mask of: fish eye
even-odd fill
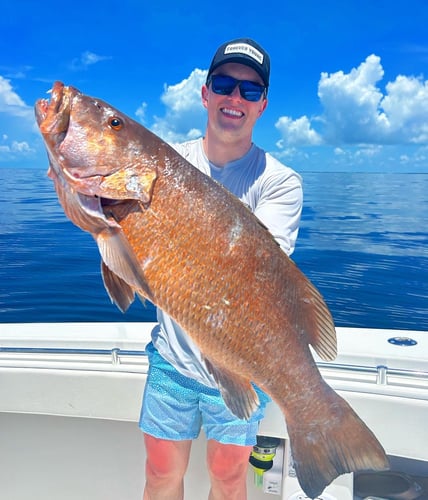
[[[119,118],[115,116],[109,118],[108,123],[111,128],[117,131],[118,130],[120,130],[123,126],[123,121]]]

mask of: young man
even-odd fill
[[[178,500],[184,498],[183,479],[188,463],[192,440],[197,437],[202,426],[207,438],[207,463],[211,481],[210,500],[246,500],[246,478],[249,455],[256,440],[258,426],[269,398],[259,390],[260,407],[248,421],[237,419],[224,404],[215,382],[201,359],[200,352],[188,336],[163,311],[158,310],[158,325],[152,333],[152,341],[148,347],[150,366],[139,424],[144,433],[147,456],[144,500]],[[300,176],[252,143],[252,133],[256,122],[266,109],[270,70],[269,54],[259,45],[251,39],[237,39],[221,45],[214,56],[208,72],[206,83],[202,88],[202,102],[208,113],[207,129],[204,138],[178,145],[176,149],[192,164],[221,183],[244,202],[267,227],[286,253],[291,254],[294,249],[302,207],[302,190]]]

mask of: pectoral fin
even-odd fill
[[[218,384],[220,392],[227,406],[234,415],[241,419],[248,420],[259,405],[259,398],[249,380],[238,376],[232,372],[224,369],[218,369],[206,358],[204,358],[208,371],[211,373]]]
[[[105,263],[101,259],[101,269],[104,286],[112,302],[119,308],[122,313],[124,313],[134,301],[135,295],[134,289],[131,287],[123,280],[109,269]]]
[[[137,291],[152,301],[152,293],[147,283],[142,270],[134,253],[129,243],[120,228],[109,228],[95,236],[104,265],[102,268],[104,283],[111,298],[121,310],[126,309],[132,302],[134,298],[134,291]]]

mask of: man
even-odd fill
[[[158,325],[152,333],[152,341],[148,347],[150,366],[139,424],[144,433],[147,456],[144,500],[178,500],[184,498],[183,478],[188,464],[192,440],[197,437],[202,426],[207,438],[207,461],[211,484],[209,500],[245,500],[248,459],[256,438],[258,426],[269,398],[259,390],[260,406],[248,421],[237,419],[224,404],[214,380],[201,359],[200,351],[186,334],[163,311],[158,310]],[[208,119],[204,138],[178,145],[176,149],[192,164],[221,183],[244,202],[267,227],[286,253],[291,254],[294,249],[302,207],[302,190],[300,176],[252,143],[252,134],[255,124],[266,108],[270,71],[270,55],[259,45],[251,39],[237,39],[221,45],[215,54],[208,72],[206,83],[202,88],[202,102],[207,111]]]

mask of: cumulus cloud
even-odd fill
[[[382,101],[382,106],[389,121],[390,130],[392,135],[398,136],[397,139],[407,143],[424,144],[428,143],[428,80],[424,81],[420,78],[400,76],[394,81],[387,84],[386,88],[387,94]]]
[[[5,162],[17,159],[29,158],[35,151],[31,146],[25,135],[29,133],[31,138],[35,130],[35,124],[33,106],[28,106],[13,88],[9,79],[0,76],[0,132],[1,136],[0,143],[0,161]]]
[[[25,141],[8,141],[6,136],[4,134],[2,143],[0,143],[0,161],[8,162],[11,159],[21,158],[24,156],[28,156],[36,151]]]
[[[323,111],[321,115],[311,119],[305,116],[295,119],[285,116],[279,118],[276,124],[282,138],[278,143],[279,148],[293,145],[315,145],[323,143],[333,145],[371,144],[378,145],[405,144],[426,144],[428,140],[428,81],[420,77],[398,75],[394,81],[386,83],[384,92],[378,85],[385,76],[380,57],[372,54],[356,68],[347,73],[340,71],[330,74],[323,72],[318,85],[318,94]]]
[[[324,118],[326,126],[325,139],[331,143],[344,143],[353,144],[357,143],[386,144],[425,143],[428,139],[428,82],[416,77],[399,75],[393,82],[388,82],[385,87],[386,93],[382,93],[377,84],[382,80],[384,73],[379,57],[371,54],[359,67],[346,74],[341,71],[333,74],[322,73],[319,84],[318,93],[324,109]]]
[[[322,138],[311,126],[310,121],[305,115],[295,120],[293,120],[286,116],[284,116],[279,118],[275,125],[281,134],[282,138],[277,144],[281,149],[286,144],[287,146],[294,145],[292,146],[303,145],[318,145],[322,143]]]
[[[384,72],[379,57],[371,55],[357,68],[352,69],[347,75],[342,70],[332,74],[322,73],[318,88],[318,95],[324,108],[325,138],[328,143],[343,143],[376,142],[379,135],[379,129],[384,129],[387,125],[387,118],[380,108],[382,97],[381,91],[376,87],[376,83],[382,79]],[[370,141],[363,140],[370,137]]]
[[[11,116],[24,118],[33,120],[33,111],[32,107],[28,106],[14,90],[9,80],[1,76],[0,77],[0,113],[4,113]]]
[[[207,72],[206,70],[194,69],[189,77],[174,85],[165,86],[164,91],[161,98],[166,107],[166,114],[162,117],[155,117],[154,123],[151,127],[152,131],[167,141],[173,143],[197,138],[201,136],[205,127],[206,116],[205,111],[201,103],[201,87],[205,83]]]

